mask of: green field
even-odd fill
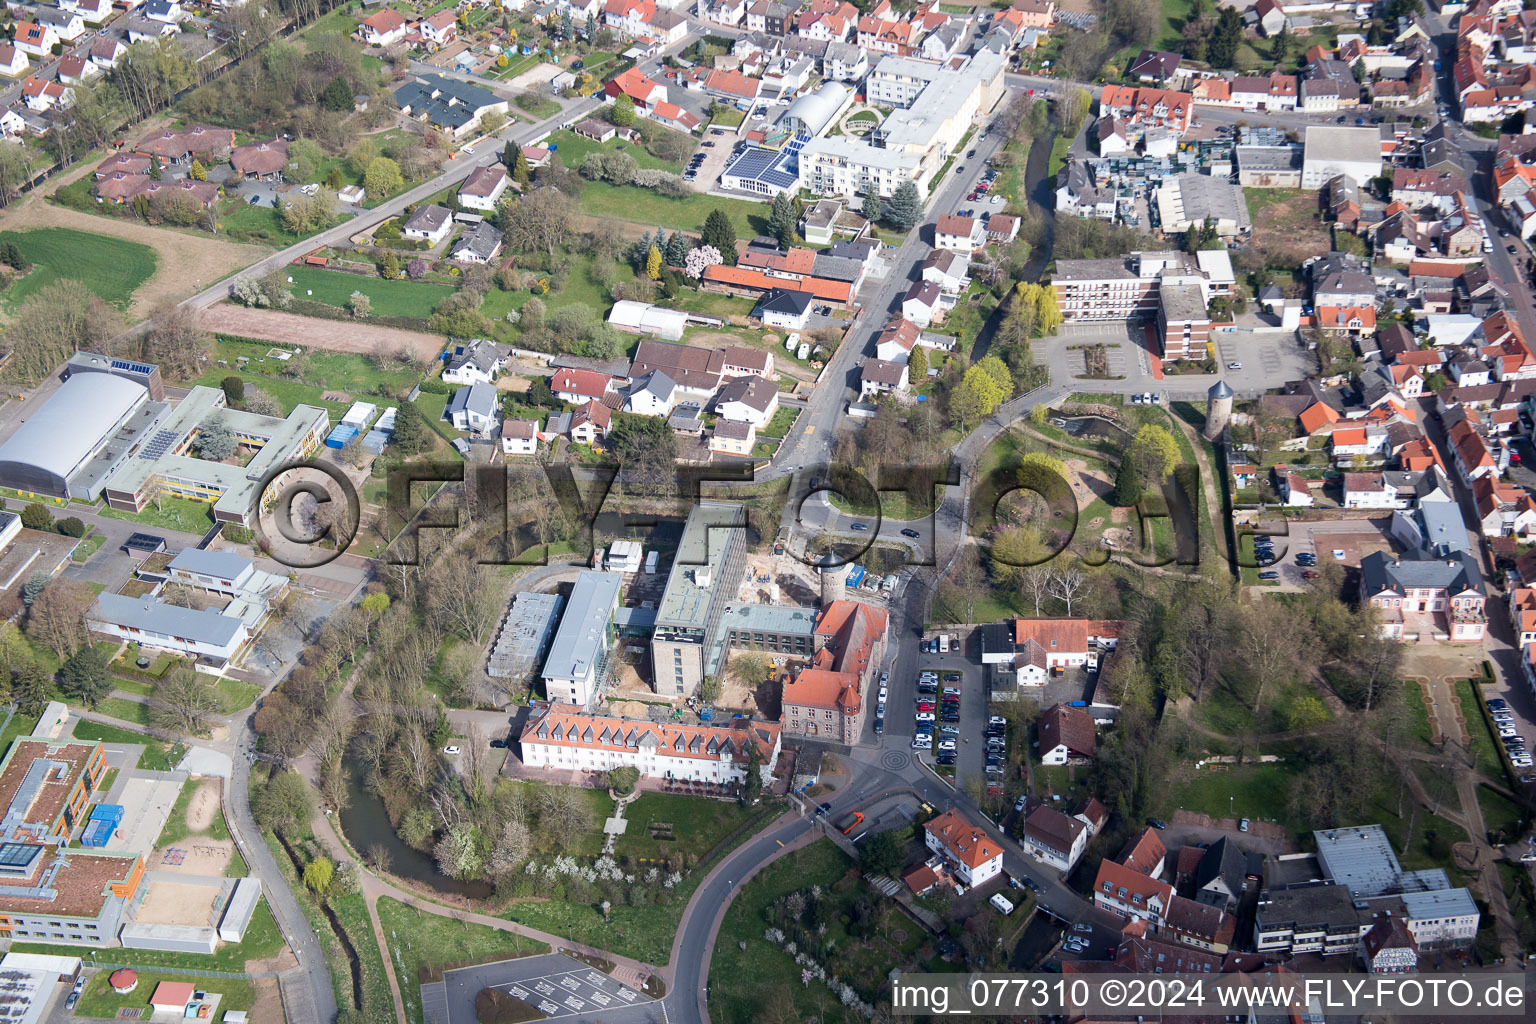
[[[423,971],[434,972],[447,965],[549,952],[546,944],[513,933],[423,912],[391,898],[381,897],[377,906],[378,917],[390,949],[408,1018],[414,1024],[422,1024],[423,1014],[420,993]]]
[[[79,280],[94,294],[120,307],[126,307],[134,291],[154,273],[157,259],[149,246],[113,237],[65,228],[45,228],[22,232],[0,232],[0,244],[14,242],[25,259],[34,265],[32,270],[8,291],[7,302],[13,305],[55,281],[69,279]]]
[[[93,740],[108,744],[137,744],[146,747],[136,767],[154,771],[170,771],[179,762],[184,751],[180,744],[165,743],[144,735],[106,724],[89,721],[78,721],[73,730],[74,738],[80,740]]]
[[[450,286],[355,275],[312,267],[294,267],[289,272],[293,280],[294,296],[345,309],[352,293],[359,290],[370,297],[372,314],[376,316],[427,317],[454,289]]]
[[[682,162],[669,162],[658,159],[646,151],[643,146],[629,143],[616,139],[601,143],[582,137],[569,130],[562,130],[549,136],[544,145],[556,147],[563,164],[570,168],[578,168],[587,155],[594,152],[610,153],[623,152],[634,158],[638,167],[664,170],[679,174],[684,166]]]
[[[701,233],[704,222],[713,209],[721,209],[730,217],[738,238],[749,239],[754,235],[767,233],[768,205],[696,193],[684,199],[667,198],[651,190],[632,186],[617,186],[605,183],[586,182],[577,207],[587,216],[603,217],[645,225],[652,229],[659,226],[668,230],[679,229],[694,233]]]
[[[201,536],[213,525],[212,504],[187,499],[167,497],[158,503],[151,503],[141,512],[135,513],[104,507],[95,511],[106,518],[119,519],[161,529],[183,532]]]

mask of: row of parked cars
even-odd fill
[[[1525,741],[1516,728],[1514,715],[1507,702],[1501,698],[1492,698],[1486,702],[1492,719],[1499,733],[1501,741],[1514,768],[1529,768],[1533,766],[1533,759],[1526,747]]]
[[[942,676],[935,670],[925,670],[919,673],[915,703],[913,749],[935,750],[937,764],[953,764],[956,756],[955,744],[959,731],[961,689],[961,675],[957,672],[944,672]]]

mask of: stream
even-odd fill
[[[383,802],[366,787],[361,770],[354,769],[349,778],[347,806],[340,813],[341,829],[352,849],[364,857],[373,846],[382,846],[388,855],[387,873],[422,885],[442,894],[458,895],[477,900],[488,899],[493,892],[490,883],[483,881],[461,882],[440,873],[432,857],[404,843],[390,824]]]

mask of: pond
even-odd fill
[[[1080,416],[1068,418],[1058,418],[1051,421],[1058,427],[1075,437],[1092,436],[1099,436],[1120,444],[1128,443],[1132,436],[1116,423],[1103,417],[1093,416]]]
[[[388,855],[388,872],[401,878],[422,884],[440,893],[463,896],[472,899],[486,899],[492,895],[492,886],[485,881],[460,882],[441,874],[430,856],[408,845],[401,840],[390,823],[383,802],[366,787],[361,770],[354,768],[349,779],[348,802],[340,817],[342,831],[354,850],[366,857],[370,849],[376,846],[382,847]]]

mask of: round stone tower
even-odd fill
[[[1208,390],[1208,405],[1207,420],[1203,433],[1206,438],[1213,441],[1218,440],[1227,427],[1232,412],[1234,393],[1224,380],[1219,380]]]
[[[848,567],[845,563],[840,562],[832,553],[828,552],[816,563],[820,574],[821,600],[823,608],[829,607],[831,603],[844,599]]]

